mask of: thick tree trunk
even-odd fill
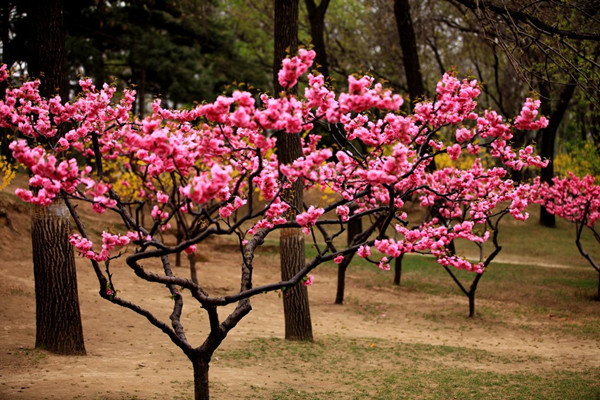
[[[201,358],[191,359],[193,365],[194,381],[194,400],[209,400],[209,362]]]
[[[409,0],[395,0],[394,5],[394,12],[403,58],[404,69],[410,100],[411,111],[417,101],[425,95],[425,91],[419,58],[417,45],[410,8]],[[419,155],[429,153],[432,149],[426,144],[420,147]],[[427,167],[427,171],[434,171],[437,169],[435,159],[432,159]]]
[[[34,272],[36,296],[36,345],[61,354],[85,354],[77,290],[76,274],[73,249],[68,240],[70,229],[68,211],[62,199],[56,199],[54,203],[46,209],[36,206],[32,215],[32,237]],[[26,13],[31,30],[27,39],[27,62],[29,75],[41,79],[40,94],[47,98],[59,94],[64,99],[67,95],[65,73],[65,32],[62,0],[25,0],[21,3]]]
[[[62,199],[57,199],[52,205],[45,207],[35,206],[32,215],[32,234],[33,256],[36,302],[36,347],[41,347],[59,354],[86,354],[85,350],[78,298],[75,262],[72,247],[68,239],[70,231],[69,213]]]
[[[298,45],[298,0],[275,0],[274,15],[274,87],[276,94],[283,89],[278,82],[277,73],[281,66],[281,62],[286,56],[287,51],[294,55],[297,51]],[[285,324],[285,337],[289,340],[313,340],[307,289],[300,284],[284,291],[283,297]],[[293,228],[281,230],[280,247],[281,275],[283,280],[289,279],[295,275],[304,267],[305,259],[304,237],[300,229]],[[301,140],[299,134],[289,134],[282,132],[277,137],[277,155],[280,163],[287,164],[302,156]],[[282,199],[291,205],[287,219],[295,220],[296,210],[301,210],[303,206],[303,191],[302,182],[299,180],[294,183],[292,188],[282,193]]]
[[[551,91],[549,83],[540,84],[540,90],[542,98],[549,99],[542,103],[541,110],[543,114],[549,117],[549,125],[541,131],[541,143],[540,156],[544,159],[550,160],[548,166],[541,169],[541,181],[551,184],[554,173],[554,150],[558,129],[566,111],[575,89],[575,85],[567,85],[561,92],[556,106],[553,111],[550,103]],[[540,223],[545,226],[550,227],[554,227],[556,223],[554,214],[549,213],[543,206],[540,212]]]
[[[32,27],[27,40],[27,66],[29,75],[41,80],[40,92],[43,97],[49,97],[58,93],[66,99],[67,91],[66,80],[64,71],[65,67],[65,38],[63,0],[24,0],[22,5],[27,14],[28,24]]]
[[[320,4],[317,6],[314,0],[305,0],[307,8],[310,26],[312,44],[316,53],[316,58],[315,60],[319,71],[324,77],[329,78],[329,68],[324,36],[325,34],[325,16],[330,0],[321,0]]]
[[[394,7],[395,16],[402,52],[404,69],[411,103],[414,104],[416,100],[423,96],[425,91],[421,71],[416,40],[410,9],[409,0],[395,0]]]
[[[294,340],[313,341],[313,336],[307,289],[304,285],[300,284],[286,289],[283,293],[283,298],[285,325],[285,338],[288,340]],[[302,232],[298,229],[285,229],[281,231],[280,247],[282,264],[281,269],[282,280],[287,280],[293,277],[304,265],[304,238]]]

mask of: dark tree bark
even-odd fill
[[[402,270],[402,265],[404,253],[399,256],[395,260],[394,276],[393,283],[398,286],[399,286],[401,282]]]
[[[84,344],[78,297],[75,263],[73,249],[68,240],[71,227],[68,211],[62,199],[58,199],[49,207],[35,206],[32,215],[32,230],[33,256],[36,302],[36,347],[44,348],[54,353],[75,355],[86,353]]]
[[[36,347],[43,347],[51,351],[62,354],[85,354],[85,351],[77,291],[76,273],[73,249],[68,240],[70,229],[68,213],[62,199],[58,199],[46,209],[35,208],[32,217],[32,243],[36,297]],[[65,49],[65,30],[63,18],[63,2],[59,0],[29,0],[22,3],[28,17],[30,29],[27,45],[28,58],[27,63],[30,76],[41,78],[40,92],[42,96],[47,98],[59,93],[64,99],[67,95],[64,69]]]
[[[30,76],[41,79],[40,93],[44,97],[49,97],[59,94],[63,99],[67,96],[65,72],[65,29],[63,15],[63,0],[24,0],[22,5],[27,14],[28,23],[31,28],[27,42],[27,68]]]
[[[550,161],[547,167],[541,169],[541,181],[550,184],[554,175],[554,150],[556,139],[558,129],[566,111],[575,89],[575,84],[565,86],[561,92],[555,108],[553,109],[550,101],[551,95],[550,83],[544,83],[540,85],[540,92],[543,99],[549,99],[546,101],[542,101],[541,111],[545,115],[549,117],[549,123],[547,127],[540,131],[541,138],[540,155],[542,158]],[[540,223],[545,226],[553,228],[556,224],[555,215],[548,212],[543,206],[540,211]]]
[[[410,100],[411,110],[415,103],[425,95],[425,91],[419,58],[415,33],[410,8],[409,0],[395,0],[394,5],[394,12],[403,58],[404,69]],[[402,264],[403,258],[401,257],[395,259],[395,267],[394,284],[399,285],[401,276]],[[436,161],[432,159],[430,164],[426,167],[428,171],[436,171]],[[420,153],[423,154],[430,151],[430,147],[426,145],[421,147]]]
[[[274,15],[274,87],[276,94],[283,89],[278,82],[277,73],[281,66],[281,62],[286,56],[288,51],[292,54],[297,53],[298,43],[298,0],[275,0]],[[285,338],[289,340],[313,340],[307,288],[302,285],[297,285],[284,291],[283,296],[285,323]],[[300,271],[305,265],[305,256],[304,237],[299,228],[288,228],[281,231],[280,241],[281,273],[283,280],[288,280]],[[285,164],[290,163],[302,155],[301,139],[298,134],[289,134],[281,132],[278,136],[277,155],[280,162]],[[294,183],[292,188],[283,193],[282,199],[292,206],[289,211],[288,219],[293,219],[298,210],[302,210],[303,202],[303,193],[302,182],[298,180]]]
[[[417,100],[423,96],[425,92],[417,48],[416,38],[413,25],[410,9],[409,0],[395,0],[394,7],[395,16],[403,57],[403,62],[411,104],[414,104]]]
[[[204,360],[200,357],[192,359],[194,379],[194,400],[209,400],[209,361]]]
[[[345,281],[346,271],[350,263],[353,258],[355,253],[352,253],[344,257],[343,261],[338,266],[338,273],[337,288],[336,293],[335,304],[343,304],[345,289]],[[360,218],[355,218],[348,221],[347,243],[348,247],[353,246],[355,239],[355,237],[363,232],[362,219]]]
[[[312,43],[316,52],[316,61],[319,72],[325,77],[329,77],[329,67],[325,43],[325,16],[330,0],[321,0],[320,4],[317,6],[314,0],[305,0],[309,19]]]

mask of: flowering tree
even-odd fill
[[[13,127],[22,138],[10,144],[15,159],[31,171],[30,189],[21,188],[15,193],[25,201],[46,206],[58,195],[63,195],[79,231],[70,240],[81,255],[89,259],[98,279],[100,297],[140,314],[167,335],[193,363],[195,399],[208,399],[208,374],[210,358],[231,329],[251,310],[250,298],[261,293],[284,290],[302,282],[308,286],[314,279],[309,273],[321,263],[331,260],[339,264],[350,253],[373,258],[372,247],[382,253],[373,261],[386,270],[388,258],[407,252],[431,251],[441,265],[482,273],[484,264],[473,263],[447,250],[450,242],[458,238],[479,243],[489,238],[476,230],[500,201],[511,201],[507,211],[522,219],[527,200],[520,195],[527,189],[505,178],[504,168],[484,168],[477,159],[468,170],[449,169],[432,174],[425,169],[440,153],[456,157],[465,150],[477,156],[487,146],[495,159],[509,169],[542,164],[529,147],[515,152],[507,143],[514,129],[535,129],[546,123],[536,115],[539,102],[527,101],[520,116],[511,125],[491,110],[476,114],[477,82],[461,81],[447,73],[437,86],[437,100],[417,104],[413,115],[401,115],[402,98],[367,77],[348,77],[349,91],[337,95],[324,84],[323,76],[310,74],[302,98],[285,92],[276,97],[260,96],[260,103],[249,93],[238,91],[187,111],[163,109],[159,100],[154,101],[152,114],[143,119],[132,119],[130,112],[136,93],[126,90],[117,98],[115,89],[107,85],[98,90],[89,79],[80,81],[82,94],[72,102],[65,103],[59,98],[41,99],[35,80],[8,90],[0,104],[0,127]],[[173,272],[169,257],[181,252],[194,253],[198,243],[215,236],[230,236],[237,240],[241,257],[240,289],[223,296],[210,293],[203,285]],[[284,228],[301,228],[316,250],[316,256],[288,280],[253,286],[254,253],[269,234]],[[141,279],[166,287],[172,298],[172,311],[168,323],[119,294],[110,269],[123,261]],[[102,232],[100,243],[92,240],[73,203],[87,204],[97,213],[113,212],[123,223],[123,232]],[[185,300],[195,299],[207,313],[210,324],[205,341],[199,347],[189,343],[181,319]],[[282,192],[299,180],[307,190],[334,191],[338,196],[327,205],[307,204],[289,214],[292,205],[282,200]],[[411,196],[420,196],[424,205],[443,199],[440,217],[409,230],[402,206]],[[278,79],[283,87],[293,86],[310,67],[315,52],[300,49],[298,56],[285,60]],[[275,154],[276,134],[303,133],[303,155],[289,164],[280,163]],[[108,179],[105,170],[119,159],[138,189],[135,199],[121,197]],[[336,148],[319,148],[319,137],[309,132],[316,122],[342,128]],[[348,223],[357,217],[372,221],[349,246],[340,239]],[[161,232],[168,231],[173,220],[186,222],[184,239],[171,246],[162,239]],[[57,136],[59,128],[66,131],[53,148],[42,147],[45,138]],[[151,260],[161,260],[161,272],[153,272],[147,267]],[[391,226],[403,239],[386,239],[385,232]],[[221,307],[235,303],[234,310],[221,319]],[[142,220],[139,209],[151,207],[151,219]],[[369,151],[361,152],[353,142],[360,140]],[[443,139],[443,131],[451,131],[451,139]],[[5,67],[1,68],[1,79],[7,79]],[[432,152],[419,151],[427,145]]]
[[[597,297],[600,301],[600,266],[584,248],[582,244],[581,239],[584,229],[588,230],[600,245],[600,235],[596,229],[596,223],[600,217],[600,186],[595,183],[595,178],[589,175],[582,178],[570,173],[565,177],[555,177],[550,185],[543,183],[539,186],[538,196],[533,199],[545,207],[547,211],[575,224],[576,228],[576,245],[580,253],[599,274]]]

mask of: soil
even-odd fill
[[[98,284],[89,262],[77,256],[78,285],[87,356],[58,356],[35,348],[35,299],[31,255],[28,208],[13,197],[4,196],[2,204],[13,226],[0,217],[0,294],[2,301],[0,312],[0,399],[119,399],[184,398],[192,393],[189,386],[192,376],[191,364],[182,352],[162,333],[140,316],[101,299],[98,294]],[[600,338],[561,336],[555,333],[544,334],[544,329],[513,329],[525,322],[508,312],[503,325],[493,327],[466,319],[465,297],[457,296],[438,296],[383,288],[375,291],[366,287],[351,272],[347,281],[346,306],[333,305],[336,277],[332,267],[315,272],[316,280],[309,292],[315,340],[333,335],[368,341],[377,339],[408,343],[454,345],[460,335],[457,328],[467,326],[472,347],[507,356],[520,356],[523,362],[477,366],[483,370],[500,368],[528,371],[559,367],[563,370],[600,367]],[[253,310],[230,334],[216,354],[211,365],[211,387],[214,398],[243,398],[250,384],[268,389],[290,381],[289,370],[268,368],[268,359],[256,364],[239,366],[220,362],[219,355],[232,349],[241,348],[254,338],[284,338],[282,303],[275,292],[252,298]],[[233,292],[238,286],[239,262],[233,250],[225,243],[214,241],[199,248],[199,277],[211,293]],[[113,268],[120,295],[140,302],[163,318],[168,318],[170,302],[166,289],[138,282],[125,266]],[[190,298],[186,298],[187,311],[183,319],[192,343],[201,344],[206,330],[206,315]],[[275,249],[268,248],[257,256],[256,284],[278,278],[278,258]],[[446,313],[443,326],[426,316],[442,308],[457,311]],[[539,325],[560,323],[559,317],[548,315],[526,323]],[[502,305],[481,299],[478,305],[502,310]],[[183,266],[175,271],[187,275]]]

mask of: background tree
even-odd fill
[[[539,92],[546,104],[543,111],[553,118],[541,137],[541,155],[551,161],[545,169],[542,178],[545,183],[550,183],[554,173],[554,150],[558,136],[558,131],[576,86],[588,95],[590,107],[597,110],[600,105],[600,65],[598,61],[598,52],[600,48],[600,7],[597,2],[583,1],[565,2],[561,1],[529,2],[524,3],[508,0],[491,0],[483,1],[461,0],[448,0],[452,3],[466,8],[474,13],[488,37],[501,48],[510,61],[515,72],[533,89]],[[547,226],[554,226],[554,216],[542,209],[539,222]]]
[[[316,52],[316,66],[319,71],[324,77],[329,78],[329,65],[325,41],[325,17],[330,0],[321,0],[319,4],[317,5],[314,0],[305,0],[309,23],[310,24],[311,42]]]
[[[59,354],[85,354],[85,350],[78,297],[75,263],[73,249],[69,242],[70,226],[70,218],[63,199],[59,197],[48,207],[34,206],[32,213],[32,242],[36,303],[36,347],[42,347]],[[30,28],[26,43],[27,68],[31,77],[41,77],[40,93],[47,98],[58,93],[62,98],[66,98],[65,55],[65,35],[62,0],[43,1],[29,0],[20,3],[27,16],[27,23]],[[52,147],[56,145],[56,138],[49,138],[46,145]]]
[[[286,56],[297,52],[298,46],[298,21],[299,15],[298,0],[275,0],[274,7],[274,50],[273,69],[274,73],[273,82],[275,93],[284,90],[279,81],[278,75],[279,67]],[[283,295],[285,326],[285,338],[289,340],[313,340],[312,328],[307,289],[303,286],[295,286],[284,290]],[[280,232],[280,256],[282,280],[286,281],[302,270],[305,264],[305,247],[304,236],[299,228],[286,228]],[[280,133],[277,137],[277,157],[280,163],[289,164],[303,155],[300,135]],[[283,193],[282,199],[291,205],[286,217],[290,220],[294,220],[297,214],[302,212],[304,206],[302,181],[298,180]]]

